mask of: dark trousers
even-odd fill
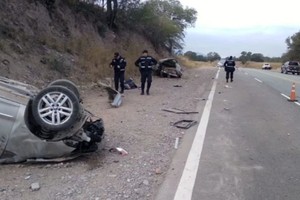
[[[233,68],[227,68],[225,69],[226,73],[226,79],[227,81],[230,77],[231,80],[233,80],[233,76],[235,69],[236,68],[231,67]]]
[[[142,92],[144,92],[146,80],[147,80],[147,92],[149,92],[151,86],[152,80],[152,71],[150,70],[142,70],[140,71],[141,75],[141,88]]]
[[[121,93],[125,92],[124,91],[124,87],[125,73],[124,71],[115,71],[114,75],[115,89],[116,90],[118,91],[119,87],[119,83],[121,87]]]

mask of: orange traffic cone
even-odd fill
[[[292,85],[291,94],[290,92],[290,97],[289,101],[294,101],[292,102],[297,101],[296,98],[295,84],[294,82]]]

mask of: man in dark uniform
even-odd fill
[[[148,55],[148,51],[146,50],[144,50],[142,56],[137,59],[135,63],[136,66],[140,68],[139,69],[141,74],[141,95],[144,95],[144,92],[146,80],[147,80],[147,88],[146,92],[148,96],[149,94],[152,81],[152,66],[157,64],[157,62],[153,57]]]
[[[225,69],[226,73],[226,81],[227,83],[230,75],[231,83],[233,80],[233,76],[235,69],[235,62],[232,57],[231,55],[229,58],[229,59],[226,60],[224,64]]]
[[[114,69],[114,73],[115,91],[116,89],[118,92],[119,87],[119,83],[121,87],[121,89],[120,93],[123,94],[124,92],[124,87],[125,73],[125,69],[127,64],[125,58],[121,56],[120,55],[117,51],[115,54],[114,52],[114,59],[113,57],[111,64],[110,62],[110,67],[113,67]]]

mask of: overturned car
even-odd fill
[[[181,78],[181,77],[183,73],[182,69],[177,60],[173,58],[166,58],[158,61],[157,65],[153,68],[156,74],[157,75],[163,77],[172,77]]]
[[[74,83],[63,79],[57,80],[49,84],[46,88],[39,90],[33,86],[2,77],[0,79],[0,163],[12,163],[39,160],[49,161],[61,158],[73,158],[83,154],[96,151],[98,149],[98,145],[103,139],[104,128],[102,119],[92,120],[92,114],[82,107],[80,95],[78,89]]]

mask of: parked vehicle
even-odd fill
[[[161,59],[153,69],[158,76],[165,77],[174,77],[181,78],[181,77],[183,73],[182,69],[177,60],[173,58],[164,58],[166,59]]]
[[[221,58],[217,64],[217,67],[224,67],[224,64],[226,60],[227,59],[223,58],[222,59]]]
[[[270,64],[271,63],[265,63],[262,65],[262,69],[265,70],[271,70],[272,68]]]
[[[286,73],[284,74],[290,73],[294,74],[297,73],[297,75],[300,75],[300,67],[299,62],[295,61],[288,61],[284,63],[281,68],[281,73]]]
[[[83,153],[94,152],[99,148],[97,144],[102,141],[104,129],[102,118],[95,121],[91,120],[91,113],[84,109],[81,103],[79,92],[75,84],[67,80],[58,80],[53,82],[47,87],[41,90],[33,86],[2,77],[0,77],[0,125],[1,129],[0,134],[0,163],[11,163],[22,162],[30,160],[44,159],[48,160],[71,156],[77,156]]]

